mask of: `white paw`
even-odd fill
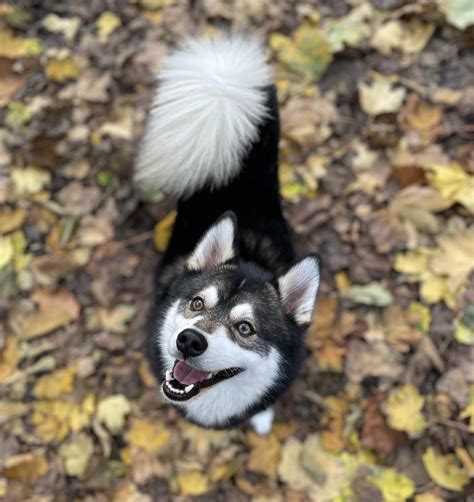
[[[259,435],[266,435],[270,433],[272,426],[275,414],[273,408],[269,408],[251,417],[250,422],[255,431]]]

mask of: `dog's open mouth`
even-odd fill
[[[197,369],[182,361],[176,360],[173,369],[166,372],[166,379],[162,386],[163,392],[170,400],[177,401],[186,401],[199,393],[200,389],[206,388],[214,385],[222,381],[232,377],[242,372],[243,368],[230,368],[215,372],[208,372]]]

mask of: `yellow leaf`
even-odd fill
[[[474,176],[469,174],[458,164],[453,164],[449,165],[433,165],[427,174],[428,182],[436,189],[452,204],[459,203],[463,205],[470,213],[474,214]]]
[[[0,234],[8,233],[15,230],[19,228],[23,225],[26,215],[25,209],[21,208],[14,209],[8,206],[2,206],[0,209]],[[0,248],[0,260],[1,262],[2,252]]]
[[[128,328],[128,324],[135,315],[136,313],[136,309],[133,305],[120,304],[109,310],[109,309],[102,308],[98,310],[98,315],[101,326],[104,330],[116,333],[126,333]]]
[[[72,41],[75,37],[81,23],[80,17],[63,18],[55,14],[48,14],[42,21],[43,26],[49,31],[55,33],[62,33],[66,41]]]
[[[176,209],[170,212],[155,225],[154,232],[154,242],[156,250],[160,252],[164,252],[168,245],[176,218],[177,214]]]
[[[310,81],[318,81],[325,72],[332,60],[331,48],[320,29],[311,26],[307,24],[303,24],[289,37],[276,33],[270,34],[269,39],[270,48],[276,53],[277,60],[291,71],[296,73]]]
[[[32,166],[23,168],[17,167],[12,169],[11,174],[11,180],[15,193],[19,196],[37,194],[51,179],[51,173],[47,170]]]
[[[70,367],[59,369],[47,375],[40,377],[37,381],[34,387],[33,392],[36,398],[41,399],[56,399],[62,395],[71,393],[74,389],[74,381],[76,373],[75,367],[71,366]]]
[[[474,328],[463,323],[461,319],[455,319],[455,337],[457,341],[466,345],[474,345]]]
[[[459,416],[460,419],[463,420],[469,419],[469,426],[471,433],[474,433],[474,386],[472,386],[470,391],[468,403],[464,409],[461,412]]]
[[[408,498],[412,497],[415,491],[415,484],[411,479],[404,475],[399,473],[393,468],[388,468],[382,470],[377,477],[369,477],[369,480],[377,486],[384,496],[384,500],[389,501],[405,502]]]
[[[60,83],[64,82],[69,79],[77,79],[79,75],[79,68],[72,58],[67,58],[65,59],[49,59],[46,65],[46,75],[51,79],[55,81]]]
[[[73,437],[61,445],[58,451],[63,463],[66,474],[70,476],[82,477],[86,470],[89,462],[94,450],[94,445],[90,436],[84,433],[79,433],[77,436]]]
[[[404,100],[406,93],[405,88],[394,88],[392,82],[389,78],[383,76],[379,76],[373,79],[372,84],[359,83],[359,101],[364,112],[370,115],[379,115],[385,113],[390,113],[397,112],[400,108]]]
[[[455,452],[457,457],[461,462],[467,473],[470,478],[474,478],[474,461],[467,449],[459,447],[455,447]]]
[[[157,421],[142,419],[133,419],[130,429],[126,434],[126,438],[130,445],[131,446],[141,448],[147,452],[151,452],[159,450],[169,442],[171,436],[169,431],[162,424]]]
[[[117,395],[110,396],[98,402],[97,411],[97,417],[99,421],[105,424],[109,431],[113,434],[118,434],[124,427],[126,416],[131,412],[131,405],[127,398],[122,393]]]
[[[247,465],[249,470],[255,472],[264,474],[272,479],[276,479],[277,475],[277,470],[281,452],[281,446],[279,441],[275,434],[269,434],[266,436],[259,436],[251,431],[248,435],[249,442],[252,447]]]
[[[0,269],[5,267],[12,261],[14,254],[14,250],[11,238],[7,236],[8,237],[0,237]]]
[[[9,336],[6,340],[5,346],[3,348],[0,352],[0,383],[5,380],[15,372],[18,363],[20,359],[20,352],[16,341],[13,337]]]
[[[455,456],[451,454],[443,455],[437,452],[433,447],[429,447],[422,456],[424,466],[430,477],[435,483],[444,488],[453,491],[460,492],[463,490],[464,486],[468,484],[469,478],[465,471],[455,463]]]
[[[395,49],[407,54],[413,54],[421,52],[427,44],[433,33],[435,27],[433,24],[425,23],[416,18],[412,18],[408,23],[398,19],[390,20],[379,27],[375,32],[371,40],[371,45],[384,55],[389,55]]]
[[[82,403],[72,403],[60,400],[46,401],[38,401],[33,404],[33,412],[31,420],[35,428],[35,435],[47,443],[54,441],[62,441],[71,430],[77,432],[88,426],[92,415],[94,411],[95,404],[93,395],[89,395],[84,398]]]
[[[424,417],[421,412],[425,401],[424,397],[420,395],[415,387],[410,384],[406,384],[395,389],[390,393],[386,401],[382,406],[383,411],[387,415],[389,424],[393,429],[404,431],[408,433],[410,437],[417,437],[423,432],[426,426],[426,422]]]
[[[0,57],[4,57],[14,59],[31,56],[36,56],[42,53],[43,47],[39,39],[14,37],[9,31],[0,30]]]
[[[43,452],[37,452],[30,452],[13,456],[5,461],[3,467],[3,473],[5,477],[19,480],[30,485],[34,485],[40,476],[44,475],[48,470],[48,464]]]
[[[415,496],[414,502],[444,502],[444,499],[432,492],[424,492],[426,493],[419,494]]]
[[[109,11],[105,11],[107,12],[103,12],[97,20],[96,23],[97,30],[101,40],[106,40],[110,34],[114,32],[117,28],[121,26],[121,19],[115,14]]]
[[[177,482],[180,490],[181,495],[188,495],[195,496],[205,494],[210,488],[208,476],[203,473],[194,469],[193,471],[189,471],[178,474],[177,478]]]
[[[423,333],[428,333],[429,328],[431,323],[431,316],[430,309],[424,305],[416,302],[412,302],[409,307],[410,314],[414,314],[419,319],[416,326],[419,331]]]
[[[464,288],[469,276],[474,269],[474,226],[464,231],[451,235],[440,235],[437,239],[439,250],[429,260],[429,267],[436,274],[447,278],[446,284],[450,293],[456,295]]]

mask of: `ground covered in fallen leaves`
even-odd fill
[[[68,2],[21,0],[0,5],[0,479],[0,498],[9,501],[163,501],[198,495],[202,500],[424,502],[473,500],[473,484],[474,378],[472,345],[474,341],[474,157],[472,147],[474,110],[473,5],[465,0],[338,0],[304,1],[266,0],[99,0]],[[257,437],[247,426],[225,432],[206,431],[187,423],[161,399],[141,351],[154,269],[173,223],[173,202],[156,193],[141,195],[132,187],[130,174],[160,58],[186,33],[213,32],[221,26],[247,30],[266,36],[277,82],[282,117],[281,168],[282,196],[299,252],[317,251],[323,260],[323,281],[314,322],[307,335],[308,356],[300,378],[277,407],[277,421],[269,437]]]

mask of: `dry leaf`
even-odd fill
[[[122,394],[115,395],[110,396],[100,401],[97,406],[97,419],[101,422],[105,424],[109,431],[113,434],[117,434],[124,428],[126,417],[131,412],[131,405],[127,398]]]
[[[108,38],[110,34],[114,32],[117,28],[121,26],[121,19],[117,15],[109,11],[107,11],[102,13],[96,21],[96,25],[99,36],[102,41],[104,41]]]
[[[425,398],[420,395],[415,387],[409,384],[406,384],[391,391],[386,401],[382,406],[382,408],[388,419],[389,425],[394,429],[407,432],[410,437],[419,437],[426,427],[426,421],[421,411],[424,405]]]
[[[156,250],[162,253],[165,251],[168,245],[176,218],[177,214],[177,210],[174,210],[169,213],[156,224],[154,230],[154,242]]]
[[[48,471],[48,463],[43,452],[41,451],[35,451],[16,455],[5,460],[3,467],[3,475],[8,478],[16,479],[30,485],[34,486],[39,478]]]
[[[437,452],[433,447],[429,447],[422,456],[423,464],[431,479],[437,484],[442,487],[452,491],[461,492],[465,486],[469,483],[469,478],[465,470],[458,466],[455,461],[455,456],[451,454],[443,455]]]
[[[379,115],[385,113],[393,113],[399,110],[404,100],[406,93],[405,88],[394,88],[392,81],[388,78],[379,75],[371,84],[359,83],[359,98],[362,110],[370,115]]]
[[[51,181],[51,172],[37,167],[31,166],[26,168],[14,167],[11,172],[11,180],[15,194],[18,196],[26,196],[35,194],[42,190],[45,185]]]
[[[2,206],[0,209],[0,234],[8,233],[18,229],[22,226],[25,220],[26,214],[25,210],[22,208],[17,208],[15,209],[8,206]],[[2,252],[0,249],[0,257],[2,257]]]
[[[109,310],[107,309],[99,309],[98,314],[100,323],[103,329],[115,333],[126,333],[128,328],[128,323],[132,320],[136,313],[136,306],[121,304]]]
[[[74,389],[74,381],[76,373],[76,368],[73,366],[70,367],[59,369],[47,375],[42,376],[37,380],[33,390],[35,397],[39,399],[55,399],[61,397],[62,395],[71,393]]]
[[[79,17],[64,18],[59,16],[55,14],[49,14],[43,18],[42,23],[45,28],[49,31],[55,33],[61,33],[66,41],[73,41],[80,27],[81,21]]]
[[[255,472],[264,474],[272,479],[276,479],[278,465],[280,458],[281,447],[279,439],[277,438],[275,434],[269,434],[266,436],[259,436],[255,433],[251,432],[248,435],[249,443],[252,447],[247,465],[248,469]]]
[[[129,430],[125,435],[126,438],[130,446],[141,448],[147,452],[152,452],[157,451],[167,444],[171,437],[170,433],[161,422],[144,419],[133,419]]]
[[[57,82],[62,83],[70,79],[77,79],[80,73],[80,69],[76,63],[72,58],[67,58],[63,59],[49,59],[46,65],[45,71],[47,76],[52,80]]]
[[[66,474],[70,476],[82,477],[86,470],[94,450],[94,445],[90,436],[84,433],[79,433],[71,438],[60,446],[58,451],[63,463]]]
[[[196,470],[192,470],[194,471],[189,471],[178,474],[177,478],[177,482],[180,490],[181,495],[185,495],[196,496],[201,495],[205,493],[210,490],[209,480],[206,474]]]
[[[379,488],[387,502],[390,501],[404,502],[411,497],[412,497],[415,492],[415,483],[405,475],[398,473],[395,469],[389,468],[381,471],[377,477],[369,477],[369,480]]]
[[[4,381],[15,372],[18,363],[20,359],[20,351],[17,342],[12,336],[8,336],[6,340],[4,347],[0,351],[0,383]]]

